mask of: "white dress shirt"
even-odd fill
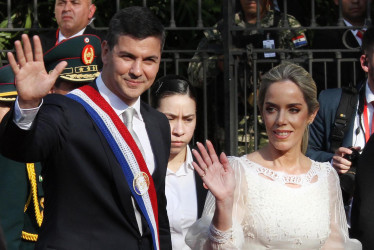
[[[68,38],[67,38],[62,34],[60,29],[59,28],[59,33],[57,42],[59,43],[63,40],[68,39],[81,35],[83,35],[84,31],[85,31],[86,27],[77,33],[73,35]]]
[[[189,146],[187,146],[187,151],[186,160],[179,169],[175,173],[168,169],[167,170],[165,192],[167,199],[167,211],[169,219],[170,228],[172,244],[172,249],[181,250],[191,250],[185,243],[185,237],[189,228],[197,219],[197,197],[194,173],[194,169],[192,165],[193,159]]]

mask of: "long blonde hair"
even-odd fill
[[[286,62],[273,68],[264,75],[262,79],[259,91],[258,100],[258,106],[262,114],[263,109],[264,101],[266,93],[270,85],[276,82],[288,80],[296,84],[300,89],[303,94],[305,102],[307,103],[308,110],[309,116],[313,113],[319,108],[319,104],[317,98],[317,88],[315,83],[313,79],[309,73],[302,67],[292,63]],[[307,149],[308,144],[309,130],[309,126],[307,126],[305,130],[303,135],[301,147],[301,151],[305,154]]]

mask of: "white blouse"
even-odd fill
[[[249,160],[245,155],[241,157],[229,157],[230,164],[234,170],[237,183],[234,200],[233,219],[233,226],[230,230],[223,232],[215,229],[211,222],[215,209],[215,200],[213,195],[209,193],[204,209],[203,216],[190,229],[186,237],[187,244],[193,249],[323,249],[362,249],[361,242],[348,238],[348,229],[341,194],[338,176],[330,164],[312,161],[311,169],[306,174],[298,175],[289,175],[283,172],[274,171]],[[295,184],[291,186],[286,184]]]
[[[167,200],[167,211],[169,220],[172,245],[172,249],[181,250],[191,250],[185,243],[185,237],[189,228],[197,219],[198,213],[196,185],[195,182],[194,169],[192,165],[193,159],[189,146],[187,144],[187,153],[186,160],[178,170],[178,171],[174,173],[168,169],[167,170],[165,185],[165,192]]]

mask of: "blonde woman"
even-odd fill
[[[207,141],[207,151],[201,143],[197,143],[200,153],[193,151],[198,164],[194,163],[194,167],[210,191],[205,206],[202,218],[189,230],[186,240],[192,249],[339,249],[361,249],[361,244],[356,240],[349,239],[337,173],[329,163],[320,163],[311,160],[304,155],[308,138],[308,126],[313,120],[319,108],[315,83],[309,74],[302,67],[292,64],[281,64],[264,75],[259,92],[258,104],[269,138],[269,144],[256,152],[240,157],[226,157],[223,152],[218,158],[211,143]]]

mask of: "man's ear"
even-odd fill
[[[89,7],[89,11],[88,18],[91,19],[92,19],[92,18],[94,15],[96,10],[96,6],[93,4],[92,3]]]
[[[107,56],[110,51],[110,49],[107,41],[105,39],[103,42],[102,40],[101,47],[101,58],[104,65],[107,61]]]
[[[368,59],[367,55],[363,54],[363,56],[362,54],[360,58],[360,62],[362,69],[365,70],[363,71],[367,73],[368,71],[368,63],[369,57]]]

